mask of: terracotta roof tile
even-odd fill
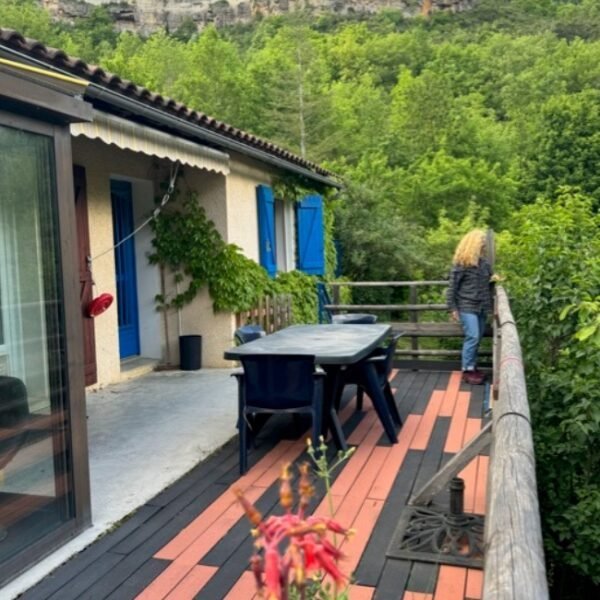
[[[64,51],[47,46],[40,42],[23,36],[14,30],[0,28],[0,44],[42,61],[52,66],[56,67],[127,96],[132,97],[143,103],[151,105],[167,113],[175,115],[190,122],[239,141],[244,144],[259,149],[324,176],[332,176],[332,173],[314,163],[292,153],[268,141],[219,121],[200,112],[190,109],[180,102],[151,91],[130,81],[126,80],[95,65],[91,65],[78,58],[67,55]]]

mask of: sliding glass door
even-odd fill
[[[66,319],[63,290],[57,175],[56,141],[54,136],[5,124],[0,119],[0,567],[73,519],[75,510],[70,442],[69,377],[66,362]],[[78,320],[79,313],[69,317]]]

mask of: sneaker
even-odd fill
[[[485,382],[487,378],[487,375],[476,368],[475,367],[474,373],[480,378],[482,382]]]
[[[483,383],[485,377],[482,373],[475,371],[464,371],[462,377],[462,381],[468,384],[473,385],[479,385]]]

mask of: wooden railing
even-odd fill
[[[418,359],[439,358],[459,357],[462,352],[458,349],[424,349],[420,347],[419,338],[460,338],[464,335],[460,323],[441,321],[435,321],[425,322],[420,315],[424,312],[436,311],[441,312],[448,312],[446,303],[419,303],[419,289],[429,287],[448,287],[448,281],[442,280],[429,281],[364,282],[334,282],[328,284],[332,291],[332,299],[331,304],[325,304],[324,308],[334,314],[342,312],[367,312],[377,314],[384,312],[398,312],[407,314],[408,321],[390,321],[394,331],[403,332],[405,336],[410,338],[410,348],[402,348],[397,350],[396,354],[398,358]],[[340,299],[342,287],[355,288],[408,288],[408,303],[400,304],[343,304]],[[481,350],[480,356],[491,356],[491,351]],[[492,337],[492,331],[490,327],[486,332],[486,337]]]
[[[268,334],[284,328],[292,324],[292,300],[290,294],[280,294],[273,296],[268,296],[260,300],[257,306],[248,311],[241,312],[236,314],[236,327],[248,324],[253,324],[260,325],[265,331]]]
[[[545,600],[549,597],[545,569],[535,470],[535,459],[529,410],[520,343],[516,326],[504,288],[498,286],[496,293],[495,374],[494,387],[498,387],[497,400],[493,405],[492,445],[488,486],[485,537],[486,542],[483,599],[488,600]]]

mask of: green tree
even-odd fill
[[[112,18],[105,7],[94,7],[86,17],[75,22],[73,26],[66,27],[64,32],[61,36],[61,48],[67,52],[75,55],[86,61],[96,64],[100,64],[105,56],[110,55],[116,45],[118,37]]]
[[[464,158],[454,158],[443,149],[430,156],[424,157],[421,161],[413,163],[403,177],[398,190],[399,201],[414,221],[430,227],[437,225],[439,216],[442,212],[453,220],[462,218],[467,205],[472,202],[489,211],[490,224],[497,229],[508,216],[516,195],[517,185],[510,173],[503,174],[497,165],[492,165],[483,160],[472,157]]]
[[[600,90],[586,90],[577,94],[565,94],[550,98],[541,108],[541,126],[536,141],[536,151],[531,163],[529,178],[526,182],[533,193],[552,195],[560,185],[568,185],[577,186],[593,198],[596,208],[600,207],[600,173],[597,168],[600,163]]]
[[[111,56],[103,61],[103,65],[113,72],[124,78],[129,79],[154,91],[172,97],[182,67],[185,63],[186,56],[185,45],[169,36],[163,31],[159,31],[144,41],[136,35],[126,32],[121,34],[115,49]]]
[[[14,29],[25,36],[44,41],[49,44],[58,45],[59,35],[59,29],[52,21],[48,13],[42,10],[38,4],[33,0],[2,0],[0,3],[0,23],[2,27]]]
[[[302,156],[313,157],[313,147],[322,141],[323,120],[327,120],[329,111],[327,98],[322,92],[327,86],[329,79],[319,36],[306,27],[293,28],[285,25],[261,48],[252,54],[248,63],[248,71],[252,84],[249,90],[252,103],[256,110],[256,119],[253,129],[288,146]]]
[[[212,116],[244,128],[250,122],[253,113],[246,91],[249,83],[242,60],[235,45],[222,37],[214,27],[208,27],[195,39],[186,44],[183,50],[182,63],[179,69],[177,78],[173,85],[173,96],[187,104]]]
[[[421,157],[425,153],[438,150],[441,146],[445,128],[449,125],[453,96],[448,82],[444,76],[427,70],[415,77],[408,69],[404,68],[401,72],[397,83],[392,92],[392,104],[388,134],[389,154],[395,164],[406,165]]]

